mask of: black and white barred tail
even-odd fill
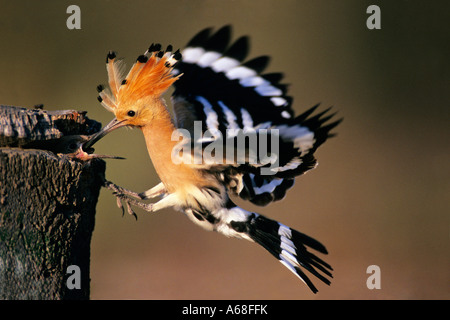
[[[237,206],[229,200],[226,207],[212,212],[205,212],[197,211],[194,216],[189,217],[195,222],[201,225],[205,222],[209,221],[214,230],[227,236],[245,239],[252,241],[262,246],[308,286],[315,294],[318,290],[304,271],[308,272],[328,285],[330,281],[327,277],[332,278],[332,267],[307,249],[309,248],[313,249],[323,254],[327,254],[326,247],[316,240],[281,223],[253,212],[250,212]]]

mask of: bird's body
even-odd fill
[[[282,74],[261,74],[267,63],[267,56],[244,62],[248,49],[248,38],[242,37],[230,46],[230,27],[224,27],[214,34],[207,28],[192,39],[183,53],[183,59],[178,51],[173,54],[171,47],[164,51],[157,45],[152,45],[144,56],[140,56],[128,75],[124,78],[119,74],[120,65],[114,53],[108,53],[107,65],[111,95],[99,85],[99,99],[106,108],[114,113],[116,117],[102,132],[99,137],[120,126],[134,126],[142,130],[150,157],[161,182],[153,188],[140,194],[123,189],[110,182],[105,183],[127,206],[136,205],[148,211],[155,211],[168,207],[173,207],[183,212],[195,223],[207,230],[216,231],[226,236],[246,239],[260,244],[310,287],[313,292],[318,291],[300,267],[306,269],[328,285],[332,270],[329,265],[307,250],[306,245],[322,253],[327,253],[325,247],[317,241],[280,223],[239,207],[230,199],[233,195],[262,206],[281,199],[293,184],[295,177],[314,167],[317,163],[312,153],[330,136],[329,132],[338,122],[323,124],[332,117],[324,115],[326,111],[311,117],[315,107],[294,118],[291,107],[292,99],[285,94],[287,88],[279,83]],[[174,106],[175,120],[171,115],[161,95],[172,85],[176,86],[172,101]],[[214,145],[214,161],[191,162],[197,153],[204,154]],[[234,153],[230,160],[226,152],[236,145],[245,151],[243,158],[237,159]],[[252,146],[239,144],[240,134],[247,134],[249,143],[258,141]],[[266,157],[261,156],[261,143],[271,140]],[[181,146],[183,161],[174,161],[174,150]],[[205,135],[196,140],[193,136],[197,123]],[[148,204],[141,201],[159,196],[161,200]],[[184,140],[174,139],[174,133],[183,132]]]

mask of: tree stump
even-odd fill
[[[104,160],[77,161],[52,149],[58,140],[71,135],[88,135],[97,132],[101,126],[98,122],[88,119],[83,112],[69,110],[65,111],[49,112],[12,107],[0,106],[0,299],[89,299],[90,289],[90,244],[95,222],[95,208],[103,181],[106,166]]]

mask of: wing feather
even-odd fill
[[[187,129],[194,138],[200,134],[213,138],[199,141],[192,140],[188,142],[193,149],[189,156],[202,154],[213,149],[217,150],[221,148],[222,152],[211,161],[205,161],[201,164],[206,170],[215,171],[232,192],[258,205],[264,205],[283,198],[287,190],[293,186],[295,177],[302,174],[315,167],[317,163],[313,152],[327,139],[333,135],[329,133],[341,120],[328,123],[334,114],[329,114],[329,109],[315,114],[317,105],[295,117],[292,107],[293,98],[287,95],[287,86],[281,83],[284,76],[280,73],[263,73],[271,59],[267,56],[261,56],[245,61],[249,50],[249,39],[245,35],[231,44],[231,27],[226,26],[213,33],[211,28],[204,29],[191,40],[183,52],[183,57],[176,67],[175,74],[184,74],[174,85],[175,89],[172,99],[177,128]],[[245,155],[244,161],[234,156],[234,163],[226,154],[231,145],[236,147],[238,136],[253,133],[258,141],[277,135],[277,140],[272,141],[270,150],[265,150],[270,156],[273,162],[261,161],[267,158],[260,156],[261,150],[258,146],[237,146],[236,153],[240,148]],[[260,162],[254,163],[249,161],[249,155],[253,153]]]

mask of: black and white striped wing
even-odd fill
[[[220,166],[224,179],[230,190],[241,197],[259,205],[264,205],[284,197],[286,191],[293,185],[295,177],[315,167],[316,161],[313,155],[316,148],[330,136],[329,132],[338,122],[323,125],[332,116],[326,116],[324,112],[311,116],[317,106],[296,117],[291,107],[292,98],[286,95],[286,86],[281,83],[282,73],[263,73],[270,59],[266,56],[246,60],[249,48],[249,39],[244,36],[231,43],[231,28],[226,26],[214,33],[209,29],[205,29],[196,35],[182,52],[182,58],[176,67],[175,73],[184,75],[174,84],[175,88],[172,99],[177,127],[187,129],[193,136],[195,121],[201,121],[201,132],[208,132],[214,136],[223,136],[224,140],[235,139],[235,133],[240,130],[244,132],[254,131],[258,134],[263,131],[276,129],[279,138],[276,167],[264,163],[239,165]],[[269,166],[271,170],[269,174],[265,170]]]

